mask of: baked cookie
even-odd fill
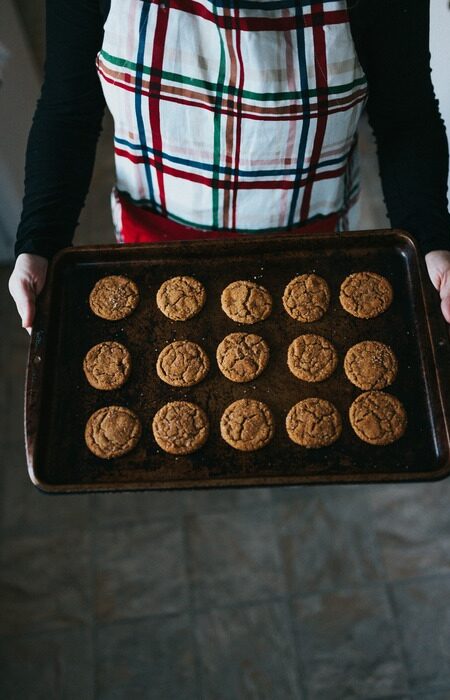
[[[369,391],[358,396],[352,404],[349,411],[350,422],[355,432],[360,439],[372,445],[387,445],[399,439],[405,433],[407,422],[407,414],[402,404],[395,396],[379,391]]]
[[[296,377],[304,381],[311,382],[317,382],[325,380],[333,373],[337,366],[338,362],[338,358],[337,353],[332,343],[322,336],[313,334],[306,334],[297,337],[293,340],[288,349],[287,363],[290,370]]]
[[[220,422],[221,437],[230,445],[236,449],[243,451],[252,451],[260,449],[269,443],[274,433],[274,420],[271,412],[267,405],[260,401],[249,399],[241,399],[232,403],[225,409]]]
[[[247,333],[231,333],[224,338],[219,345],[216,352],[217,361],[220,371],[229,379],[234,382],[247,382],[252,380],[259,376],[266,366],[269,358],[269,348],[265,340],[258,335]]]
[[[121,387],[127,380],[130,374],[131,368],[131,359],[129,351],[121,344],[115,341],[104,341],[92,347],[85,356],[83,363],[83,368],[86,378],[90,385],[99,390],[112,390]]]
[[[139,302],[139,291],[137,285],[130,279],[121,275],[112,275],[100,279],[95,285],[90,294],[89,299],[90,307],[94,314],[104,319],[113,321],[122,319],[130,315],[135,309]]]
[[[282,300],[286,312],[294,319],[303,322],[313,322],[318,320],[324,315],[328,308],[330,300],[330,290],[326,281],[321,277],[312,273],[298,276],[291,280],[285,289]]]
[[[85,439],[87,446],[93,454],[101,458],[108,459],[121,456],[132,450],[139,441],[141,434],[141,427],[140,420],[133,411],[121,406],[113,405],[101,408],[91,415],[87,422],[85,430]]]
[[[354,385],[364,390],[377,390],[382,389],[392,384],[397,374],[398,366],[396,358],[391,348],[383,343],[376,341],[363,341],[351,347],[347,352],[344,359],[344,369],[347,377]]]
[[[205,442],[209,433],[209,426],[208,419],[202,408],[195,404],[185,401],[175,401],[166,404],[156,413],[153,419],[152,426],[154,437],[157,443],[164,451],[175,455],[192,453],[200,448]]]
[[[235,281],[230,284],[222,291],[221,300],[221,305],[224,312],[234,321],[244,324],[252,324],[265,319],[270,315],[272,308],[272,299],[270,293],[262,286],[250,281]]]
[[[209,370],[210,364],[207,355],[199,345],[193,342],[185,340],[179,340],[171,343],[164,348],[159,354],[156,365],[157,373],[160,378],[169,385],[174,386],[188,387],[197,384],[205,377]]]
[[[205,289],[201,282],[194,278],[189,276],[178,276],[167,280],[160,286],[156,298],[158,307],[163,314],[171,320],[184,321],[193,317],[201,310],[204,305],[206,298],[206,294]]]
[[[374,318],[388,309],[392,302],[393,298],[393,290],[391,284],[385,277],[373,272],[360,272],[349,275],[341,284],[339,297],[341,304],[346,311],[356,317],[364,319]]]
[[[340,414],[333,404],[323,399],[312,397],[300,401],[291,408],[286,418],[286,430],[292,441],[306,448],[315,448],[324,447],[332,444],[340,437],[342,430],[342,423]]]

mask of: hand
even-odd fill
[[[446,321],[450,324],[450,251],[445,250],[432,251],[425,255],[425,260],[430,278],[435,288],[439,291],[441,300],[441,310]]]
[[[22,320],[22,326],[31,336],[31,330],[35,314],[35,300],[42,290],[45,282],[48,264],[48,260],[42,256],[26,253],[22,253],[17,258],[14,269],[9,279],[9,291],[15,302],[20,316]]]

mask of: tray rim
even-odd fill
[[[323,476],[303,475],[260,477],[243,477],[238,480],[234,477],[214,478],[213,482],[190,480],[175,482],[127,482],[125,486],[109,483],[51,484],[39,478],[36,460],[40,409],[43,401],[42,388],[42,376],[47,348],[46,332],[49,326],[54,287],[53,281],[61,267],[73,257],[84,254],[111,253],[123,250],[132,255],[133,251],[146,250],[151,253],[149,259],[158,258],[158,252],[177,252],[180,257],[192,246],[223,248],[230,245],[230,239],[206,239],[127,244],[101,244],[81,246],[70,246],[59,250],[50,262],[46,282],[36,305],[36,315],[30,340],[25,378],[24,405],[24,427],[26,460],[30,480],[40,491],[51,494],[135,491],[162,491],[219,488],[244,488],[266,486],[291,486],[418,482],[440,480],[450,475],[450,391],[445,391],[445,387],[450,385],[450,331],[440,311],[436,314],[437,298],[433,296],[433,287],[428,275],[425,260],[414,237],[404,229],[388,229],[370,229],[332,233],[299,234],[290,232],[263,234],[244,234],[238,239],[232,239],[239,245],[253,244],[257,241],[264,242],[293,239],[309,242],[319,239],[335,241],[337,236],[341,239],[362,239],[380,236],[403,240],[413,249],[420,287],[420,298],[424,306],[424,318],[433,357],[433,377],[437,388],[446,438],[447,456],[445,463],[437,470],[392,475],[371,473],[369,479],[350,474]]]

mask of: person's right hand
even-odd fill
[[[9,279],[9,291],[15,302],[20,316],[22,320],[22,326],[31,336],[31,330],[35,314],[35,300],[42,290],[45,282],[48,265],[48,260],[42,256],[26,253],[22,253],[17,258],[14,269]]]

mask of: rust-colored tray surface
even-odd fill
[[[326,235],[283,235],[245,236],[239,239],[116,246],[73,247],[60,252],[52,263],[46,286],[40,298],[31,341],[27,373],[25,426],[28,467],[33,482],[43,490],[55,492],[135,489],[416,480],[446,477],[450,469],[449,440],[450,347],[447,327],[440,312],[439,301],[413,240],[402,231],[368,231]],[[386,390],[401,399],[408,414],[408,427],[403,438],[383,448],[363,443],[352,430],[348,417],[349,406],[361,392],[344,376],[343,361],[347,348],[364,339],[380,340],[392,346],[399,361],[399,373],[394,383]],[[150,426],[154,414],[165,402],[182,398],[200,404],[210,418],[210,435],[204,447],[190,455],[173,457],[157,447]],[[143,433],[138,446],[125,456],[107,461],[96,457],[87,448],[84,441],[85,422],[95,410],[114,403],[132,408],[142,421]],[[331,400],[342,414],[343,430],[339,441],[326,448],[308,450],[291,442],[285,430],[285,416],[295,403],[311,395]],[[248,453],[235,450],[221,438],[219,424],[223,410],[233,401],[245,397],[258,399],[268,404],[275,417],[275,438],[265,448]],[[229,333],[241,330],[253,331],[266,339],[272,352],[268,366],[254,382],[238,384],[225,379],[215,361],[216,346]],[[395,291],[391,308],[375,319],[360,320],[345,312],[339,302],[339,285],[348,274],[368,269],[388,277]],[[180,338],[199,342],[211,359],[211,369],[205,381],[187,390],[168,386],[156,376],[156,358],[166,344]],[[286,366],[287,348],[293,339],[304,332],[318,333],[333,341],[339,355],[339,367],[327,381],[311,384],[296,379]],[[115,339],[130,349],[133,363],[132,376],[123,388],[106,392],[94,390],[87,382],[82,369],[83,357],[95,343]],[[290,318],[282,308],[283,288],[294,276],[311,271],[326,278],[331,288],[331,306],[321,321],[303,324]],[[142,298],[136,311],[125,320],[110,322],[96,317],[89,308],[88,296],[97,279],[109,274],[124,274],[136,281]],[[221,290],[237,279],[251,279],[265,286],[273,296],[273,312],[267,320],[248,326],[237,325],[222,312],[220,304]],[[171,276],[189,274],[203,282],[207,292],[207,303],[197,316],[185,322],[170,321],[156,307],[156,293],[161,283]]]

